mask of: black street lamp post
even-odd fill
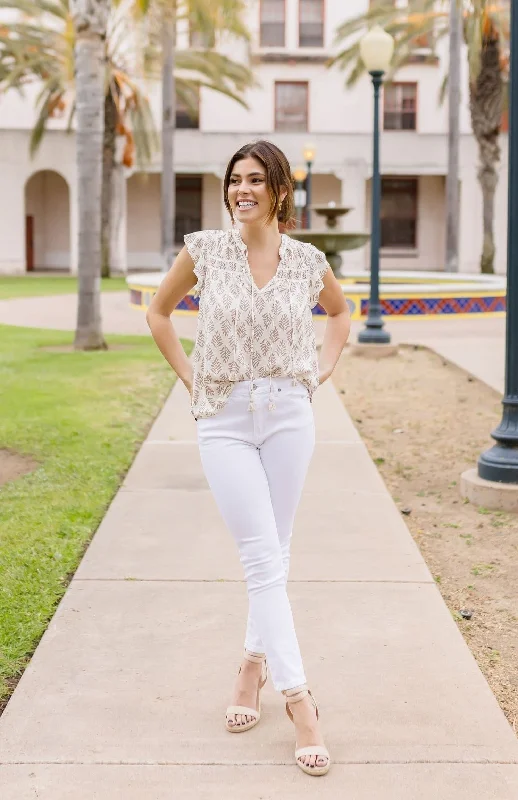
[[[311,229],[311,212],[310,208],[312,201],[312,167],[315,156],[315,149],[313,145],[306,145],[303,155],[306,164],[307,172],[305,184],[306,194],[306,228]]]
[[[518,484],[518,229],[516,223],[518,212],[518,48],[518,32],[518,9],[515,2],[511,5],[510,68],[509,161],[508,218],[507,274],[506,358],[505,365],[505,393],[502,401],[503,411],[502,419],[499,425],[491,434],[496,444],[480,456],[478,463],[478,476],[486,480],[509,484]]]
[[[372,173],[370,269],[370,293],[367,319],[364,328],[358,335],[358,343],[363,344],[389,344],[391,340],[390,334],[384,328],[379,293],[379,273],[381,230],[380,214],[381,198],[381,182],[379,144],[380,140],[379,109],[379,96],[384,74],[389,66],[394,46],[393,38],[377,25],[361,40],[360,47],[362,59],[371,76],[374,92],[373,168]]]

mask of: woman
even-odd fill
[[[315,433],[311,399],[316,387],[330,377],[348,337],[350,324],[348,307],[339,284],[319,249],[292,239],[278,228],[293,226],[293,180],[286,156],[272,143],[261,141],[243,146],[230,160],[224,180],[224,202],[234,224],[230,231],[201,231],[185,236],[185,244],[152,300],[147,318],[155,343],[191,393],[191,409],[197,423],[199,448],[204,471],[220,511],[238,546],[247,584],[249,611],[244,657],[236,681],[233,703],[226,711],[226,728],[232,732],[245,732],[260,722],[260,690],[265,683],[267,658],[275,689],[286,694],[286,710],[296,729],[296,763],[310,775],[326,774],[331,762],[319,729],[317,704],[308,690],[286,587],[292,527],[314,445]],[[192,363],[188,360],[171,323],[170,314],[194,285],[194,295],[200,297],[197,337]],[[311,309],[318,302],[326,309],[328,320],[318,365]]]

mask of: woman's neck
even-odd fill
[[[280,241],[281,235],[279,231],[277,220],[273,220],[269,225],[251,225],[243,224],[241,231],[241,237],[247,248],[258,249],[272,247],[278,247]]]

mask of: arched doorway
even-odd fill
[[[69,188],[67,182],[58,172],[51,170],[42,170],[32,175],[28,180],[25,187],[25,228],[26,250],[26,270],[70,271],[70,207]]]

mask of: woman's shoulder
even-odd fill
[[[324,253],[312,244],[308,242],[304,242],[289,236],[285,234],[289,240],[289,244],[288,246],[292,255],[296,258],[302,259],[308,266],[317,265],[327,261]]]
[[[216,229],[203,229],[184,235],[184,240],[187,244],[194,241],[207,244],[225,238],[227,231]]]

